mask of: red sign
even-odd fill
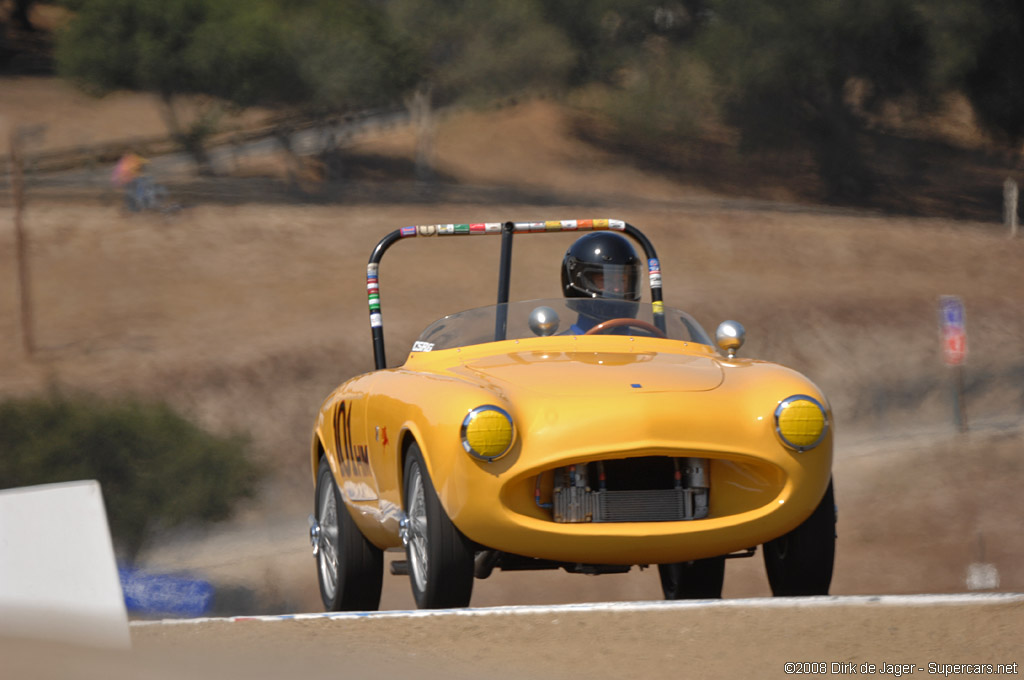
[[[945,360],[947,364],[955,366],[963,364],[967,354],[966,333],[962,327],[946,327],[944,330],[944,341],[943,345]]]

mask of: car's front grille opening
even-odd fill
[[[551,511],[553,521],[563,523],[684,521],[707,517],[709,504],[709,462],[706,458],[652,456],[636,458],[593,462],[561,467],[538,477],[535,493],[538,505]],[[551,475],[550,503],[541,503],[542,478]]]

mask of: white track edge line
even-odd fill
[[[478,608],[432,610],[394,610],[370,612],[337,612],[182,619],[167,619],[155,621],[132,621],[129,626],[138,627],[157,625],[184,625],[214,622],[268,622],[323,619],[344,620],[470,616],[564,614],[580,612],[631,612],[727,608],[808,608],[854,606],[929,606],[1013,604],[1024,603],[1024,593],[964,593],[957,594],[824,596],[787,598],[755,598],[715,600],[617,602],[588,603],[553,605],[525,605]]]

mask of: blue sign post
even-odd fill
[[[953,370],[953,395],[954,421],[959,431],[964,433],[968,430],[964,394],[963,366],[967,355],[967,342],[964,304],[958,296],[941,296],[939,301],[940,327],[945,361]]]

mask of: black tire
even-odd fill
[[[724,581],[725,557],[715,557],[706,559],[658,565],[662,589],[666,600],[700,599],[720,599]]]
[[[327,611],[373,611],[379,608],[383,578],[383,551],[367,541],[354,522],[338,488],[326,458],[320,459],[315,502],[315,517],[319,531],[314,552],[322,601]]]
[[[404,470],[404,498],[407,517],[407,554],[411,587],[418,608],[426,609],[467,607],[471,599],[474,576],[475,546],[454,526],[441,505],[417,444],[413,442],[407,454]]]
[[[836,535],[836,514],[833,487],[830,480],[826,493],[813,513],[802,524],[792,531],[763,545],[765,567],[773,596],[797,596],[828,595],[833,571]]]

